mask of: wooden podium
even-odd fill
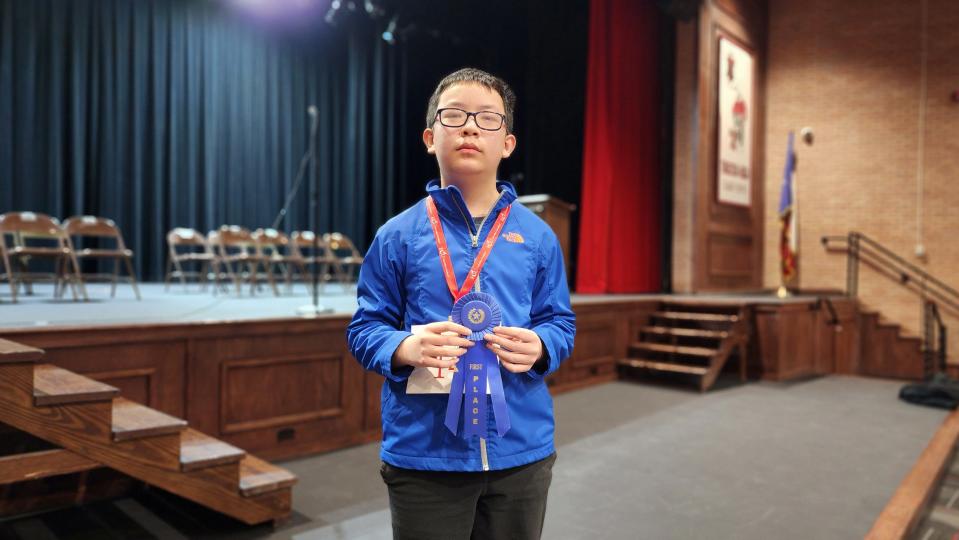
[[[576,206],[546,194],[535,194],[518,197],[517,200],[532,211],[547,223],[558,237],[563,253],[567,280],[571,279],[570,262],[570,227],[571,213],[576,210]]]

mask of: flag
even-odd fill
[[[785,166],[779,206],[780,234],[781,275],[783,285],[794,284],[798,273],[798,210],[793,179],[796,162],[796,158],[794,150],[794,134],[790,131],[788,140]]]

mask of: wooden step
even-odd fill
[[[251,455],[246,455],[240,463],[240,491],[244,497],[251,497],[293,486],[297,480],[296,476],[286,470],[259,459]]]
[[[0,364],[5,363],[24,363],[35,362],[41,359],[44,355],[44,351],[36,348],[24,345],[4,339],[0,339]]]
[[[123,398],[115,398],[113,402],[113,413],[112,429],[114,440],[121,441],[160,435],[175,434],[185,430],[187,422]]]
[[[182,470],[189,471],[220,465],[239,462],[247,455],[244,451],[231,445],[192,429],[188,428],[181,433],[180,459]]]
[[[120,392],[116,388],[50,364],[39,364],[34,367],[34,401],[37,406],[42,406],[110,400]]]
[[[707,338],[712,339],[724,339],[728,336],[728,332],[724,331],[719,331],[659,326],[648,326],[642,328],[642,332],[650,334],[676,336],[681,337]]]
[[[56,474],[67,468],[80,470],[102,465],[176,494],[251,525],[272,521],[279,524],[291,514],[291,486],[297,479],[288,472],[248,456],[238,457],[235,450],[198,434],[184,434],[186,422],[119,397],[110,400],[45,407],[35,407],[33,392],[34,364],[24,363],[0,366],[0,422],[77,454],[78,459],[66,458],[67,454],[50,453],[30,457],[30,462],[54,461],[55,468],[39,471],[43,474]],[[0,478],[5,474],[17,482],[32,472],[23,470],[20,459],[0,462]],[[245,480],[240,484],[240,469],[244,469]],[[9,399],[22,394],[24,399]]]
[[[735,322],[739,320],[738,315],[717,314],[709,313],[681,312],[671,311],[660,311],[652,313],[654,317],[677,320],[692,321],[719,322]]]
[[[22,453],[0,457],[0,486],[13,483],[87,471],[101,467],[99,463],[65,449],[51,449],[38,451]]]
[[[692,365],[633,358],[619,360],[619,364],[625,366],[633,368],[646,369],[655,371],[679,373],[692,375],[703,376],[708,372],[708,368],[701,366],[690,366]]]
[[[631,344],[631,348],[662,353],[706,357],[713,357],[718,351],[715,349],[700,347],[685,346],[646,342],[635,342]]]

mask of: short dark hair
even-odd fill
[[[504,104],[505,122],[507,133],[513,133],[513,120],[516,97],[513,91],[504,80],[480,69],[472,68],[463,68],[448,75],[440,81],[429,100],[426,118],[426,127],[430,128],[435,121],[440,97],[443,92],[455,84],[462,83],[471,83],[478,84],[499,94],[503,100]]]

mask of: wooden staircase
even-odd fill
[[[924,378],[923,340],[919,337],[905,334],[900,324],[890,322],[881,316],[879,312],[870,310],[864,307],[861,313],[861,363],[860,370],[862,374],[877,377],[919,380]]]
[[[705,304],[682,302],[662,302],[658,311],[651,314],[646,325],[639,330],[637,340],[630,345],[628,357],[619,361],[622,370],[666,374],[694,380],[701,392],[709,389],[714,383],[733,351],[738,347],[740,376],[744,381],[746,377],[746,345],[748,341],[748,330],[745,307],[739,305]]]
[[[106,466],[252,525],[266,522],[281,523],[291,514],[291,493],[297,478],[287,471],[256,458],[235,447],[189,428],[185,421],[119,397],[117,389],[49,364],[39,364],[44,351],[0,339],[0,421],[62,448],[37,453],[37,463],[61,473],[101,466]],[[31,475],[30,471],[17,471],[23,479],[50,476],[50,470]]]

